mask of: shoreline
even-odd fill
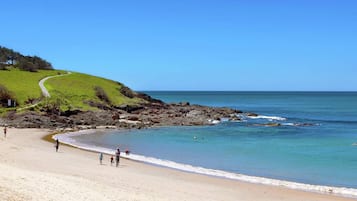
[[[200,200],[270,200],[355,200],[350,198],[289,189],[283,187],[263,185],[220,178],[174,170],[169,168],[160,167],[125,159],[121,159],[119,168],[110,166],[108,155],[105,156],[103,165],[99,165],[98,154],[62,145],[56,154],[53,144],[41,139],[45,136],[50,134],[51,130],[39,129],[20,129],[10,128],[6,139],[0,136],[0,200],[7,200]]]
[[[126,155],[122,152],[121,158],[123,158],[147,164],[171,169],[190,173],[210,176],[219,178],[235,180],[235,181],[246,182],[254,184],[260,184],[272,186],[278,186],[290,189],[300,190],[302,191],[319,193],[329,195],[333,195],[353,198],[357,198],[357,189],[348,187],[340,187],[321,185],[317,185],[292,181],[248,175],[207,168],[185,164],[175,162],[151,157],[134,154]],[[105,129],[87,129],[89,130],[84,130],[69,132],[60,133],[52,135],[52,140],[59,139],[61,143],[62,143],[75,148],[96,153],[103,153],[109,155],[114,155],[115,150],[101,147],[96,147],[85,144],[81,144],[71,140],[72,136],[88,135],[98,132],[105,132]]]

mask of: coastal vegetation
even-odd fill
[[[10,67],[14,67],[25,71],[36,72],[39,70],[52,70],[53,68],[51,64],[47,61],[37,56],[25,56],[21,54],[20,53],[8,48],[0,46],[0,70],[5,70]]]

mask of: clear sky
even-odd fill
[[[87,73],[119,81],[136,90],[286,90],[310,90],[357,91],[357,1],[353,0],[225,0],[141,0],[32,0],[28,1],[18,0],[6,1],[0,0],[1,8],[0,45],[8,47],[28,55],[37,55],[51,62],[55,68]]]

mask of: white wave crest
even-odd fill
[[[280,125],[289,126],[296,126],[296,124],[294,123],[283,123]]]
[[[284,121],[287,119],[283,117],[273,116],[269,116],[259,115],[257,116],[247,116],[248,118],[253,119],[268,119],[270,121],[276,120],[279,121]]]
[[[276,186],[282,186],[287,188],[308,191],[329,194],[339,195],[341,196],[357,198],[357,189],[351,188],[337,187],[307,184],[288,181],[246,175],[218,170],[178,163],[172,161],[159,159],[130,153],[129,155],[121,154],[121,157],[133,160],[152,164],[171,168],[189,172],[207,175],[214,176],[236,180],[253,183],[269,185]],[[63,143],[82,149],[97,152],[104,153],[110,155],[114,155],[115,150],[101,147],[84,144],[78,142],[70,137],[79,135],[90,134],[97,132],[94,130],[86,130],[82,131],[60,134],[53,136],[53,139],[58,139]]]
[[[208,122],[213,125],[218,124],[222,121],[209,119]]]

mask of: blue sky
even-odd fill
[[[37,55],[50,61],[55,68],[81,72],[100,76],[122,82],[135,90],[266,90],[351,91],[357,91],[357,1],[337,0],[253,0],[249,1],[229,0],[187,0],[173,1],[105,0],[101,1],[91,0],[34,0],[28,1],[12,0],[11,4],[1,8],[0,45],[8,47],[28,55]],[[0,0],[1,6],[6,3]]]

